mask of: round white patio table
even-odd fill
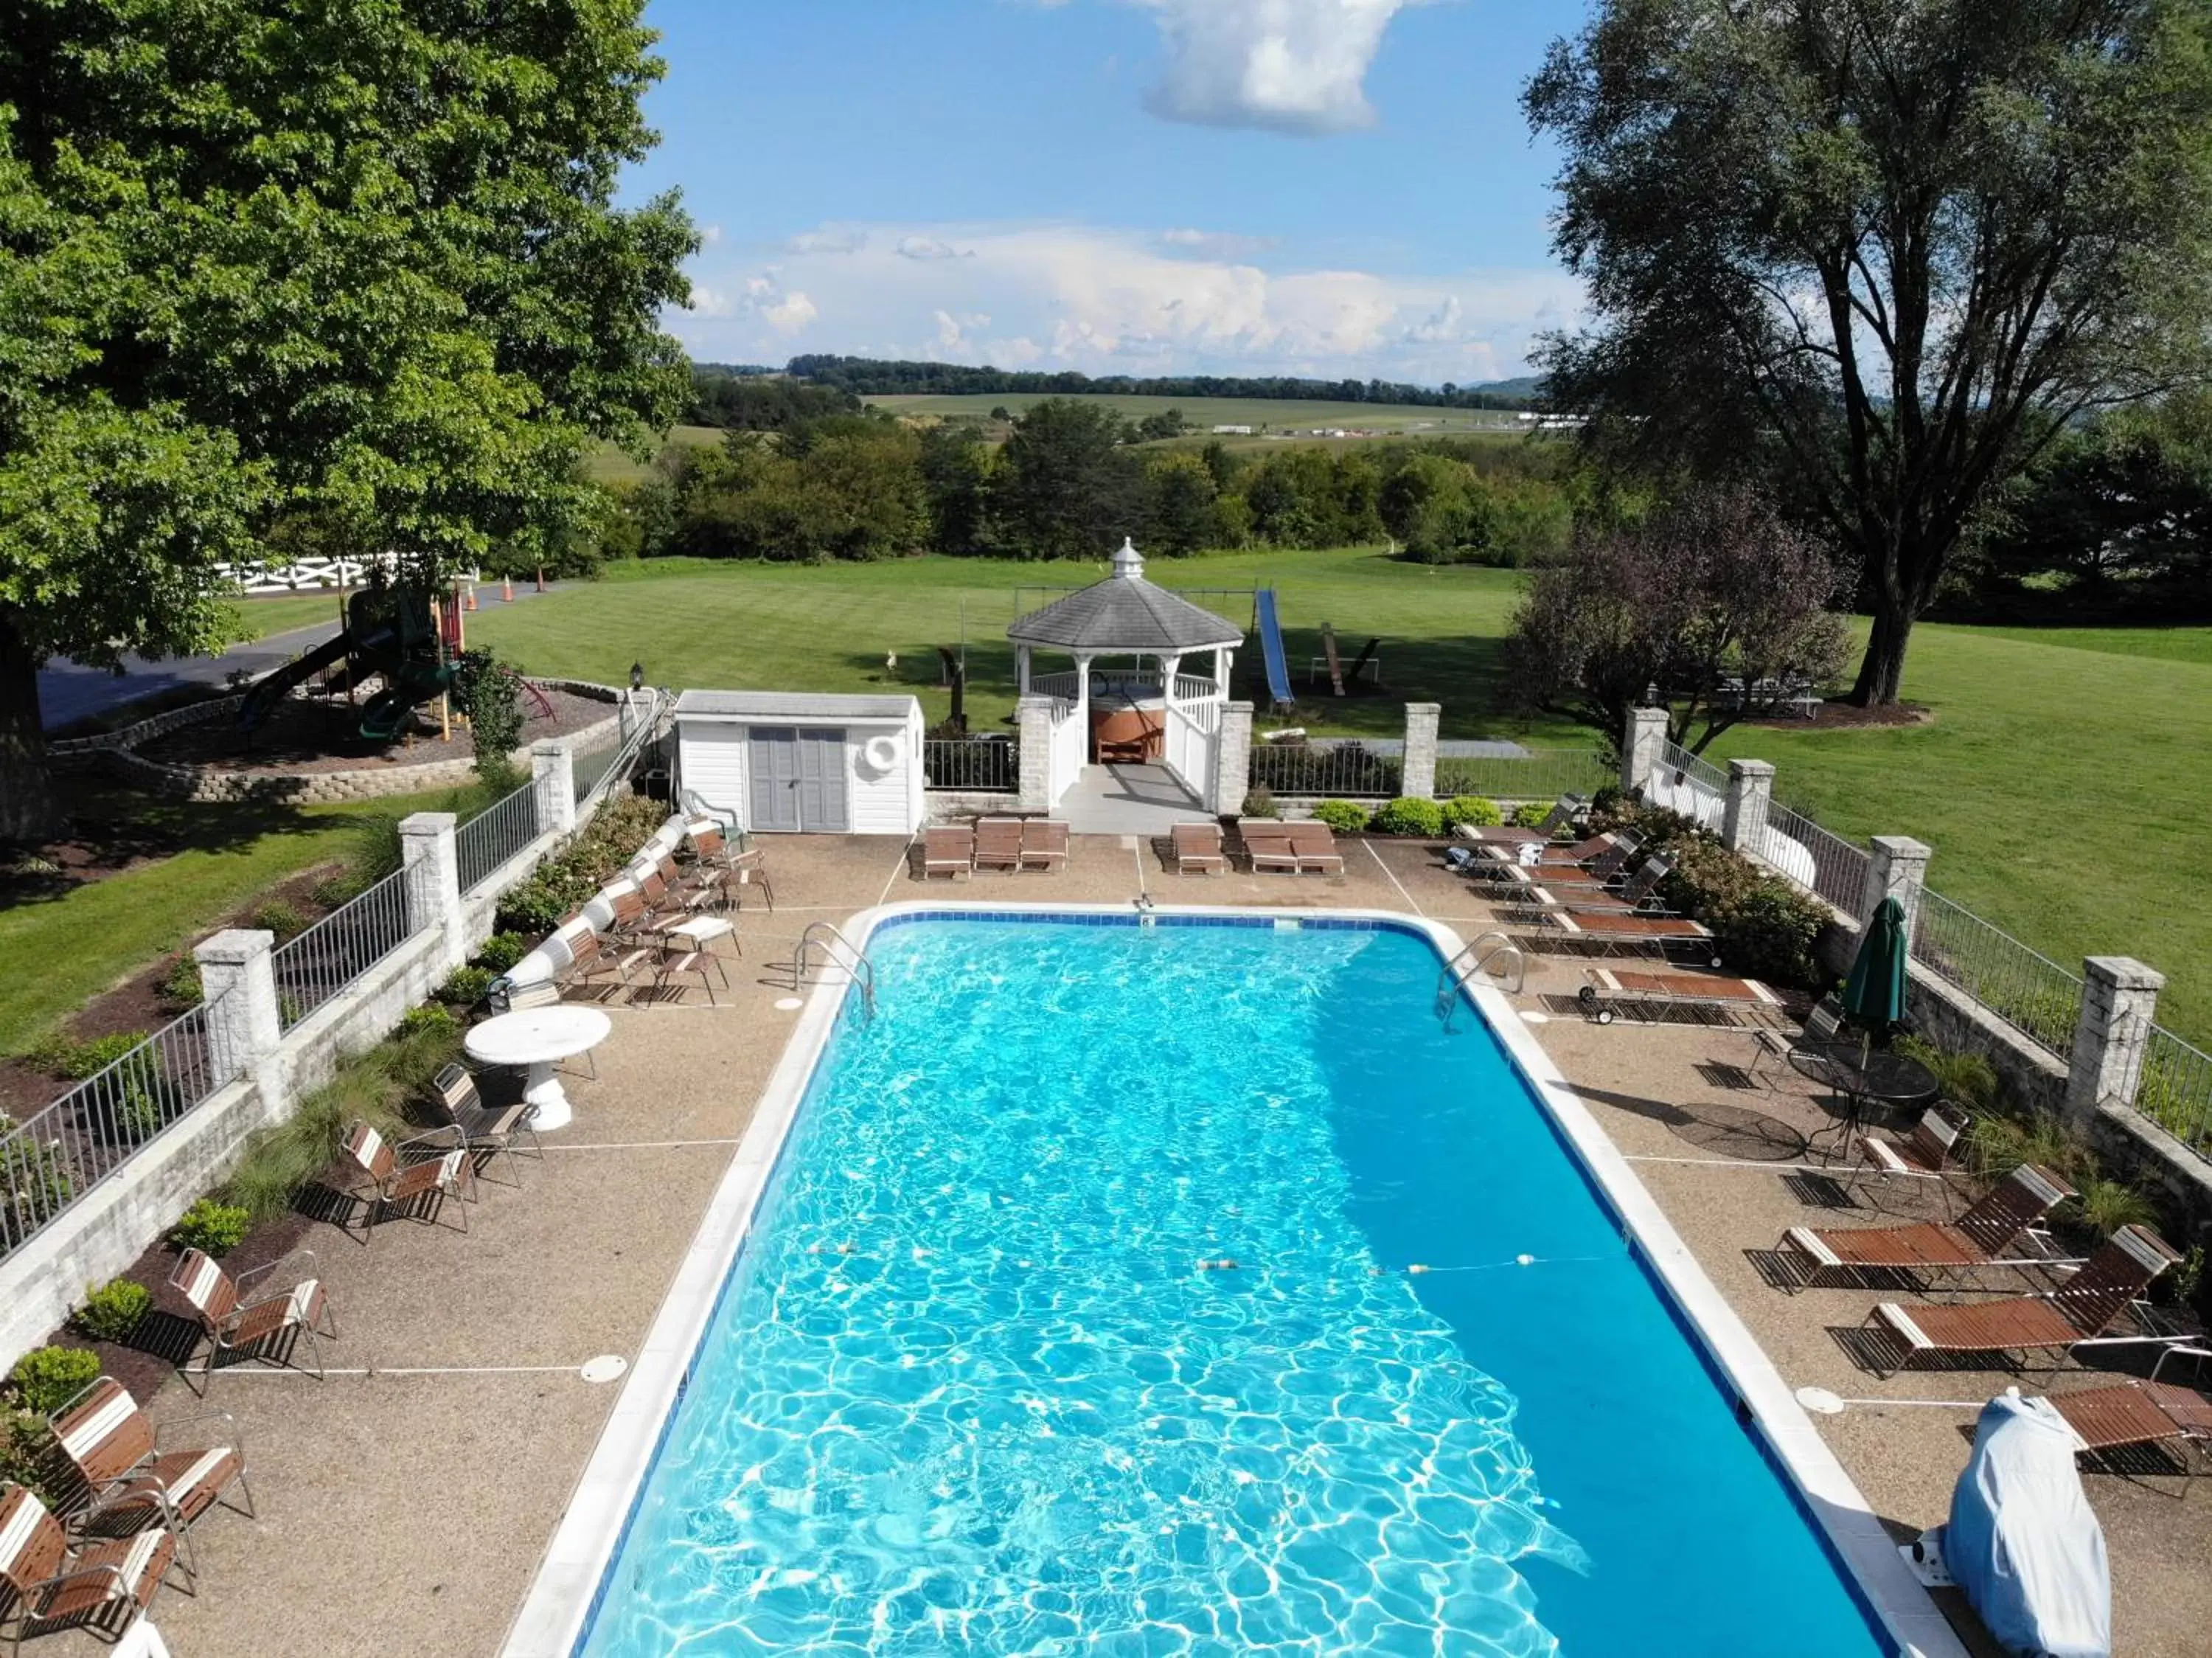
[[[535,1110],[531,1126],[541,1131],[564,1128],[572,1120],[572,1108],[555,1069],[560,1060],[589,1051],[611,1033],[611,1020],[599,1009],[572,1007],[548,1007],[513,1012],[491,1018],[471,1028],[465,1039],[465,1052],[481,1064],[526,1070],[524,1098]]]

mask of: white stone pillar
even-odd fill
[[[1031,647],[1025,643],[1017,645],[1018,697],[1028,697],[1030,693],[1031,661]]]
[[[1668,712],[1664,708],[1639,707],[1632,710],[1623,739],[1621,785],[1624,791],[1638,798],[1659,770],[1668,737]]]
[[[1405,705],[1405,741],[1401,793],[1408,798],[1431,799],[1436,795],[1436,770],[1441,704],[1416,703]]]
[[[1092,762],[1094,751],[1091,719],[1090,688],[1090,672],[1092,656],[1078,653],[1075,656],[1077,683],[1075,710],[1080,737],[1079,771]]]
[[[1210,808],[1222,816],[1238,814],[1249,787],[1253,723],[1253,704],[1248,701],[1230,701],[1224,705]]]
[[[1729,762],[1729,777],[1722,836],[1724,844],[1732,850],[1748,856],[1756,854],[1763,845],[1761,833],[1768,820],[1775,769],[1771,764],[1758,759],[1733,759]]]
[[[1018,699],[1016,713],[1018,728],[1018,811],[1034,814],[1048,811],[1052,803],[1052,717],[1054,698],[1031,694]]]
[[[2084,961],[2085,991],[2069,1064],[2063,1116],[2073,1127],[2084,1129],[2101,1105],[2133,1106],[2164,975],[2133,959],[2122,957],[2090,957]]]
[[[271,931],[232,929],[215,935],[194,947],[193,954],[200,972],[210,1064],[217,1076],[226,1082],[251,1073],[276,1051],[282,1038],[282,1022],[270,954],[276,939]]]
[[[459,885],[455,842],[456,818],[448,813],[416,813],[400,822],[410,933],[434,930],[443,936],[443,954],[449,965],[457,966],[465,960],[468,943]]]
[[[575,800],[573,747],[565,739],[547,739],[535,742],[531,748],[536,825],[539,833],[570,833],[575,826]]]
[[[1863,931],[1885,898],[1898,897],[1905,915],[1905,938],[1912,938],[1931,849],[1924,844],[1907,837],[1876,836],[1870,840],[1871,853],[1857,920]]]

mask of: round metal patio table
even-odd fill
[[[526,1074],[523,1097],[534,1108],[531,1125],[540,1131],[563,1128],[572,1120],[572,1108],[555,1068],[560,1060],[585,1052],[606,1039],[612,1027],[606,1014],[596,1009],[555,1006],[519,1011],[496,1016],[470,1028],[464,1041],[466,1052],[480,1064],[522,1068]]]
[[[1860,1039],[1847,1038],[1798,1045],[1787,1056],[1793,1069],[1844,1098],[1846,1110],[1839,1122],[1808,1137],[1808,1146],[1826,1133],[1838,1137],[1824,1157],[1824,1163],[1849,1152],[1854,1136],[1863,1131],[1872,1106],[1886,1108],[1919,1103],[1934,1098],[1941,1089],[1938,1082],[1925,1066],[1905,1055],[1867,1046]]]

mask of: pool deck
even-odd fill
[[[575,1122],[548,1140],[545,1165],[524,1164],[522,1189],[488,1183],[468,1232],[406,1219],[380,1225],[373,1248],[322,1224],[309,1235],[344,1335],[327,1348],[328,1381],[262,1368],[218,1371],[204,1403],[173,1379],[149,1405],[156,1421],[223,1408],[243,1431],[259,1520],[218,1510],[197,1528],[201,1593],[164,1592],[155,1617],[179,1658],[497,1652],[620,1390],[581,1381],[578,1367],[601,1353],[635,1358],[792,1031],[790,953],[802,929],[892,900],[1127,904],[1143,892],[1162,903],[1392,910],[1438,921],[1470,937],[1500,923],[1475,892],[1419,844],[1349,842],[1342,881],[1278,875],[1177,878],[1149,842],[1079,835],[1066,872],[921,884],[902,841],[861,838],[788,838],[769,843],[779,910],[748,907],[738,918],[744,954],[720,1003],[616,1008],[594,1078],[569,1079]],[[1837,1337],[1893,1291],[1819,1289],[1789,1295],[1761,1279],[1759,1258],[1791,1224],[1869,1224],[1941,1215],[1928,1184],[1844,1192],[1790,1179],[1806,1133],[1829,1123],[1810,1086],[1787,1070],[1741,1087],[1749,1033],[1711,1026],[1586,1023],[1562,1002],[1581,981],[1574,960],[1535,954],[1517,1009],[1792,1388],[1814,1384],[1852,1399],[1979,1401],[2015,1382],[2030,1393],[2090,1385],[2082,1370],[1928,1370],[1882,1380],[1857,1367]],[[2111,1546],[2118,1651],[2132,1658],[2195,1658],[2212,1625],[2212,1500],[2178,1483],[2092,1473],[2086,1483]],[[1816,1426],[1881,1518],[1903,1539],[1943,1519],[1973,1409],[1855,1404]],[[105,1649],[72,1634],[33,1647],[60,1656]],[[1994,1651],[1978,1628],[1966,1629],[1972,1651]]]

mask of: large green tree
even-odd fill
[[[591,511],[574,464],[592,436],[632,441],[675,415],[689,390],[679,350],[658,327],[660,308],[686,296],[679,266],[695,237],[672,197],[625,211],[613,206],[617,171],[652,145],[638,101],[659,72],[638,0],[0,0],[0,838],[37,837],[54,824],[41,755],[35,668],[52,653],[107,665],[128,649],[173,654],[218,643],[224,616],[216,563],[251,557],[257,534],[278,517],[312,520],[323,545],[399,556],[425,569],[561,542]]]
[[[1761,466],[1856,558],[1875,620],[1853,695],[1867,705],[1895,700],[1911,629],[1992,499],[2075,417],[2202,377],[2212,330],[2212,7],[2190,0],[1604,0],[1584,34],[1555,43],[1525,99],[1532,124],[1564,149],[1557,249],[1589,284],[1589,323],[1541,352],[1553,399],[1594,416],[1593,436],[1641,459],[1711,473]]]

